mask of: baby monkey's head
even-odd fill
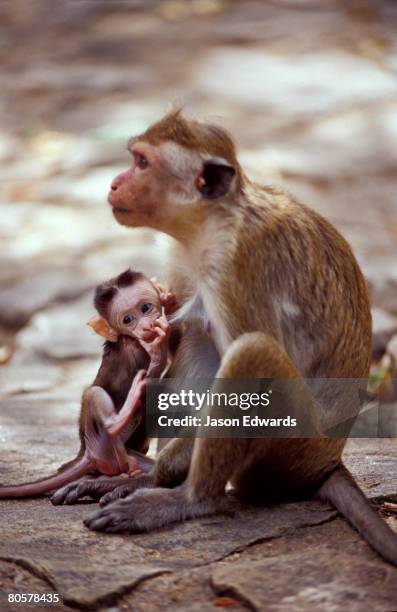
[[[150,342],[155,335],[154,328],[154,322],[162,315],[162,304],[159,291],[152,281],[142,273],[128,269],[118,276],[107,281],[98,286],[95,291],[94,304],[99,316],[89,322],[90,326],[109,341],[116,341],[120,335],[127,336]]]

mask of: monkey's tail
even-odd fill
[[[0,499],[9,498],[13,498],[30,497],[40,495],[61,487],[75,480],[88,473],[92,465],[91,461],[83,456],[77,463],[66,470],[41,480],[30,483],[25,483],[18,485],[0,486]]]
[[[318,496],[325,501],[329,502],[349,521],[371,546],[377,552],[386,560],[397,566],[397,534],[391,530],[385,521],[376,512],[362,492],[345,466],[341,465],[331,474],[319,489]]]

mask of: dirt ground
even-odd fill
[[[153,232],[117,227],[105,201],[111,178],[128,164],[126,141],[175,104],[183,104],[187,114],[215,121],[232,131],[248,174],[261,182],[280,184],[331,220],[352,244],[370,286],[376,342],[386,343],[397,331],[397,4],[392,0],[269,0],[168,0],[4,0],[0,5],[0,161],[1,165],[0,338],[0,482],[24,481],[50,473],[62,462],[72,457],[77,445],[75,424],[82,389],[93,379],[102,344],[83,325],[92,314],[92,286],[131,265],[162,278],[167,240]],[[0,610],[38,610],[37,605],[7,603],[8,593],[59,593],[62,603],[52,609],[133,610],[253,610],[279,612],[397,610],[397,571],[378,558],[336,512],[318,502],[282,505],[265,509],[240,508],[233,517],[211,517],[141,536],[108,536],[87,531],[81,520],[93,510],[91,504],[55,508],[45,499],[0,503]],[[351,439],[345,459],[367,494],[380,506],[384,500],[397,501],[397,439]],[[382,515],[397,531],[397,522],[391,513]]]

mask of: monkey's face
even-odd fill
[[[223,197],[230,191],[236,170],[225,160],[220,158],[213,158],[172,141],[168,141],[155,145],[133,138],[128,147],[132,157],[131,167],[113,180],[108,198],[116,219],[120,224],[134,227],[147,226],[167,232],[178,238],[180,234],[191,234],[205,219],[208,201]]]
[[[129,149],[132,156],[132,162],[129,169],[115,177],[112,183],[108,198],[116,219],[121,225],[136,226],[151,226],[156,220],[160,213],[158,203],[162,201],[164,194],[160,188],[169,189],[169,179],[158,156],[151,146],[143,142],[141,146],[137,146]]]
[[[110,326],[119,334],[136,338],[149,342],[155,337],[154,326],[155,321],[161,316],[162,310],[162,305],[158,291],[150,281],[143,279],[137,281],[132,285],[121,288],[114,297],[110,305],[108,317]]]

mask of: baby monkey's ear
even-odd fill
[[[93,316],[86,324],[93,329],[96,333],[103,337],[107,340],[111,342],[117,342],[119,335],[115,330],[111,328],[107,321],[101,316]]]

